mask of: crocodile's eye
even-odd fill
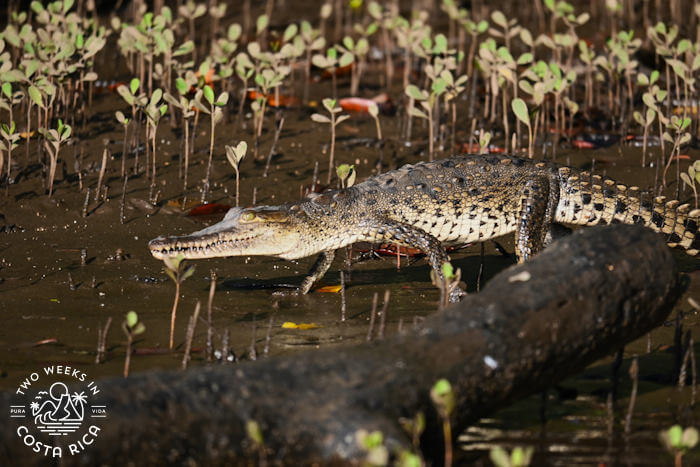
[[[241,220],[245,222],[249,222],[254,220],[256,217],[255,213],[251,212],[246,212],[241,216]]]

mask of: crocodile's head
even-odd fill
[[[159,237],[150,241],[149,246],[152,255],[157,259],[180,254],[186,259],[198,259],[218,257],[255,255],[274,256],[290,259],[298,257],[299,250],[303,250],[298,219],[289,209],[283,206],[269,207],[251,208],[231,208],[222,221],[204,229],[185,236]]]

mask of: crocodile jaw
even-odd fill
[[[270,222],[264,220],[251,223],[241,222],[241,214],[248,212],[254,212],[258,210],[246,210],[239,208],[232,208],[222,221],[202,230],[183,236],[158,237],[149,242],[149,249],[154,257],[161,260],[166,257],[182,255],[184,259],[202,259],[218,257],[263,255],[290,258],[296,257],[300,237],[298,231],[287,221],[281,222],[276,219]]]

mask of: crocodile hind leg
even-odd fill
[[[558,190],[552,190],[549,177],[538,177],[527,181],[520,194],[518,215],[515,236],[515,251],[519,264],[527,261],[547,245],[548,236],[551,240],[551,233],[553,213],[558,201]]]
[[[405,224],[389,220],[383,220],[369,225],[367,241],[372,241],[381,240],[391,243],[395,243],[418,249],[425,254],[439,281],[444,281],[444,276],[442,270],[443,264],[449,262],[449,258],[441,244],[437,238],[418,228]],[[462,296],[467,295],[460,287],[456,287],[450,296],[450,302],[458,302]]]

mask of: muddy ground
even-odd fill
[[[4,319],[0,332],[0,388],[10,390],[29,372],[49,363],[68,363],[83,368],[93,377],[121,375],[126,341],[120,326],[127,311],[136,310],[147,331],[137,339],[131,372],[180,368],[186,324],[198,300],[206,310],[210,272],[216,273],[217,283],[213,306],[214,345],[218,350],[225,329],[230,332],[230,345],[237,359],[251,358],[251,342],[255,341],[257,358],[360,342],[366,339],[373,295],[378,292],[380,309],[385,289],[390,291],[385,333],[420,324],[421,318],[437,310],[439,294],[429,281],[429,267],[424,260],[402,258],[399,270],[395,258],[369,258],[348,267],[341,253],[323,280],[323,285],[339,285],[339,270],[346,270],[347,320],[341,323],[341,294],[317,292],[297,298],[276,298],[272,292],[281,286],[299,284],[314,258],[292,262],[262,257],[196,261],[196,273],[183,283],[177,321],[175,353],[166,352],[174,286],[147,250],[147,241],[162,234],[186,234],[218,219],[189,217],[181,208],[182,182],[178,175],[183,136],[172,129],[167,115],[160,124],[158,138],[157,204],[150,204],[150,184],[144,171],[145,153],[139,155],[139,172],[134,174],[134,154],[125,156],[130,173],[125,198],[125,223],[120,222],[122,143],[124,133],[114,118],[114,111],[127,107],[115,93],[96,93],[86,126],[74,121],[75,143],[62,150],[52,199],[45,194],[43,169],[37,157],[38,140],[31,139],[28,160],[23,142],[16,152],[13,184],[0,186],[0,311]],[[674,380],[674,323],[670,323],[625,349],[618,400],[612,421],[607,414],[612,356],[542,396],[531,398],[478,423],[459,438],[464,460],[486,463],[490,446],[535,445],[537,465],[614,464],[654,465],[671,460],[657,442],[657,431],[674,423],[697,425],[700,411],[688,407],[692,389],[676,390]],[[322,182],[327,176],[329,129],[309,120],[314,108],[282,109],[285,119],[268,178],[261,176],[274,134],[274,110],[269,112],[259,147],[262,158],[253,159],[252,148],[241,164],[241,205],[264,204],[276,204],[300,198],[300,192],[310,184],[317,161]],[[374,120],[358,113],[338,127],[337,162],[355,164],[359,182],[377,172],[379,158],[382,172],[427,158],[427,130],[417,122],[410,143],[400,138],[401,110],[394,115],[380,115],[385,141],[377,142]],[[565,142],[559,147],[557,159],[578,168],[591,168],[629,184],[653,189],[655,167],[641,168],[641,149],[627,144],[592,150],[573,149]],[[240,127],[234,126],[236,102],[230,104],[230,120],[217,127],[209,202],[234,204],[235,175],[225,157],[223,145],[245,140],[253,146],[252,116],[246,114]],[[687,293],[676,309],[683,313],[682,324],[698,341],[698,315],[686,298],[700,299],[700,277],[697,260],[679,251],[674,254],[691,281]],[[197,200],[205,175],[209,136],[207,118],[201,118],[190,171],[189,200]],[[475,291],[481,265],[479,244],[452,254],[453,264],[460,268],[469,291]],[[629,437],[621,431],[631,385],[627,373],[632,356],[640,355],[640,391]],[[489,241],[484,248],[483,281],[514,262],[513,258],[500,254]],[[113,318],[107,339],[106,362],[95,365],[97,327]],[[103,147],[109,150],[106,178],[107,200],[94,201]],[[208,365],[203,356],[206,328],[201,320],[196,329],[192,365]],[[369,98],[387,89],[380,87],[378,73],[369,68],[360,93]],[[321,81],[310,86],[315,102],[332,94],[330,81]],[[458,118],[457,143],[468,142],[469,120]],[[116,47],[101,54],[103,63],[121,63]],[[284,322],[317,324],[317,328],[304,330],[282,328]],[[392,86],[388,94],[399,107],[403,90]],[[104,78],[129,79],[120,65]],[[339,97],[347,96],[349,79],[340,78]],[[694,160],[700,156],[700,151],[691,147],[684,150]],[[507,252],[513,252],[512,239],[500,239]],[[456,149],[445,147],[436,157],[447,157]],[[92,189],[84,218],[83,209],[87,188]],[[503,137],[496,136],[494,143],[503,147]],[[82,188],[75,167],[81,167]],[[299,93],[301,74],[297,75],[296,88]],[[352,251],[357,261],[360,246]],[[675,181],[668,194],[676,194]]]

